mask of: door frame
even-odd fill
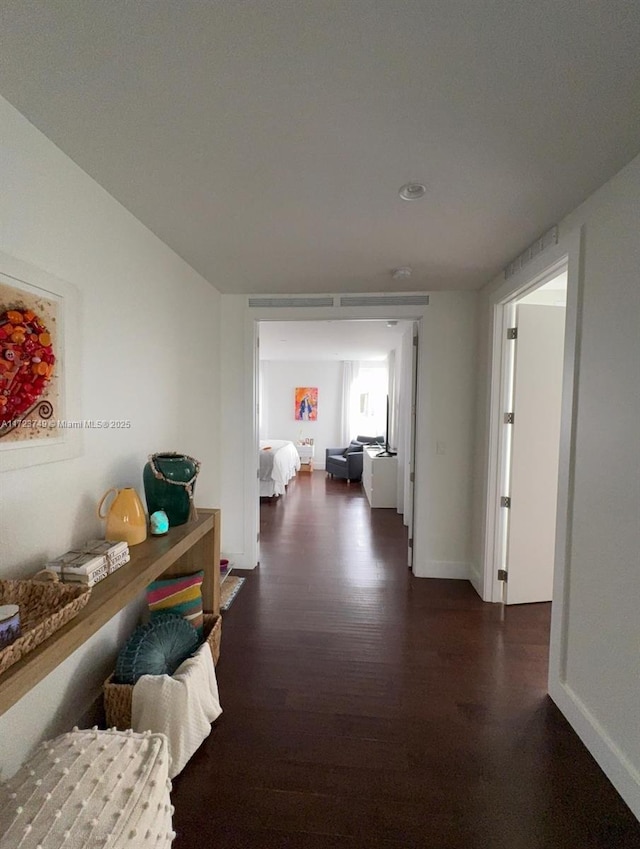
[[[424,331],[424,319],[428,312],[429,304],[415,306],[395,305],[364,307],[267,307],[249,307],[245,314],[244,347],[247,361],[253,363],[252,368],[245,373],[245,405],[246,415],[244,435],[245,455],[258,457],[259,447],[258,392],[259,370],[259,322],[276,321],[396,320],[415,321],[418,340]],[[244,544],[248,562],[254,565],[259,563],[259,537],[260,517],[259,484],[255,466],[246,464],[244,481],[245,505],[251,505],[248,510],[244,533]],[[426,495],[414,481],[412,507],[412,527],[408,528],[411,535],[417,507]],[[415,479],[417,460],[421,448],[420,429],[415,427],[414,451],[411,461]],[[420,542],[413,534],[413,564],[416,563]],[[420,417],[424,400],[417,394],[415,416]],[[418,357],[417,381],[422,367]]]
[[[549,665],[549,691],[553,698],[566,678],[566,627],[569,599],[570,550],[569,522],[573,503],[577,396],[579,385],[577,368],[579,360],[582,275],[582,229],[577,229],[543,252],[490,293],[492,349],[491,354],[488,465],[486,497],[483,597],[485,601],[501,601],[503,584],[497,580],[497,562],[500,538],[503,528],[499,508],[500,489],[503,484],[504,465],[502,461],[504,397],[506,379],[503,354],[506,343],[506,318],[514,302],[566,267],[567,275],[567,298],[565,332],[557,510],[553,597]]]

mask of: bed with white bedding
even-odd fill
[[[260,497],[271,497],[284,494],[286,486],[291,479],[295,476],[301,465],[300,458],[293,442],[286,440],[261,440],[259,456],[260,484]]]

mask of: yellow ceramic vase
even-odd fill
[[[147,536],[147,521],[142,503],[135,489],[131,488],[125,488],[118,490],[114,488],[107,491],[98,505],[98,516],[102,519],[106,519],[105,539],[112,541],[126,541],[130,547],[143,542]],[[101,512],[107,498],[114,492],[115,497],[105,515]]]

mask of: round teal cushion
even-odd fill
[[[155,616],[148,624],[140,626],[136,629],[118,654],[114,676],[114,683],[133,685],[144,674],[160,675],[165,674],[172,675],[182,662],[192,655],[201,642],[195,629],[180,615],[169,613]]]

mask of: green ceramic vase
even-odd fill
[[[148,511],[150,515],[158,510],[164,510],[167,515],[170,527],[183,524],[188,521],[190,512],[190,500],[185,487],[169,483],[168,481],[187,483],[193,478],[197,470],[195,462],[190,458],[183,455],[169,454],[157,454],[153,456],[156,467],[167,480],[155,477],[150,461],[145,466],[143,472],[143,481]],[[195,490],[195,480],[191,486]]]

